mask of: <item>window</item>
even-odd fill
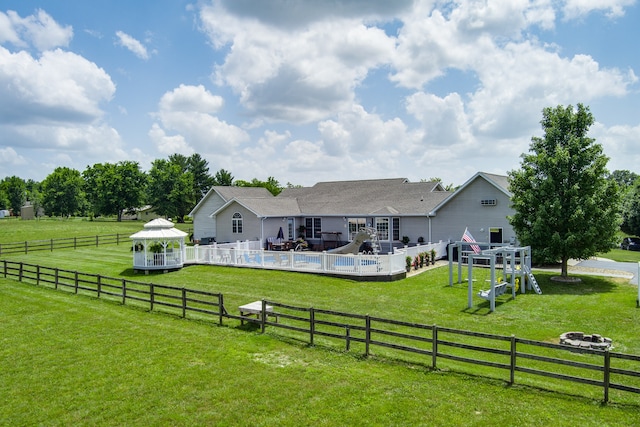
[[[400,218],[396,217],[395,217],[393,218],[392,219],[392,240],[397,241],[401,240],[400,239]]]
[[[356,235],[360,229],[362,229],[366,227],[366,218],[349,218],[348,221],[349,239],[350,241],[354,240]]]
[[[389,240],[389,218],[377,218],[375,219],[376,225],[376,229],[378,237],[379,240],[384,241]]]
[[[305,218],[305,238],[310,239],[320,239],[321,237],[322,226],[321,225],[321,218],[316,217],[314,218]]]
[[[232,233],[237,234],[239,234],[243,232],[243,222],[242,215],[237,212],[233,214],[232,219]]]
[[[495,199],[483,199],[485,200],[481,200],[481,206],[496,206],[497,204],[497,200]]]

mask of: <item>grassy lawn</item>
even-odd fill
[[[302,344],[231,327],[224,327],[147,312],[97,300],[0,279],[0,309],[2,334],[0,384],[0,425],[253,425],[260,426],[427,425],[438,426],[461,425],[549,425],[566,426],[635,425],[640,415],[639,406],[619,404],[602,406],[588,399],[520,386],[508,387],[503,382],[450,372],[436,371],[392,361],[365,360],[353,353],[308,348]]]
[[[600,407],[601,390],[572,383],[546,391],[546,380],[529,383],[541,389],[506,385],[504,381],[469,375],[475,371],[465,365],[466,375],[450,372],[454,365],[435,372],[418,363],[406,364],[407,357],[376,348],[371,359],[362,359],[359,347],[347,353],[338,345],[309,350],[303,338],[272,327],[265,336],[228,319],[223,327],[183,319],[0,279],[0,312],[3,344],[0,348],[0,373],[0,395],[15,397],[0,405],[0,425],[60,424],[243,425],[521,425],[633,425],[640,417],[639,395],[617,392],[611,397],[615,404]],[[288,304],[341,311],[545,341],[556,342],[561,333],[574,330],[605,335],[614,339],[615,351],[640,355],[639,311],[636,307],[637,288],[624,279],[584,276],[582,285],[551,283],[552,273],[535,273],[544,295],[530,294],[499,298],[496,312],[489,314],[488,302],[476,298],[472,309],[466,309],[467,283],[448,286],[448,268],[438,268],[398,282],[359,282],[306,274],[194,265],[169,274],[133,275],[130,245],[120,245],[5,256],[9,259],[67,269],[224,293],[227,309],[234,312],[238,305],[264,298]],[[25,240],[21,237],[0,221],[0,242]],[[476,269],[476,290],[487,287],[488,270]],[[83,226],[94,226],[90,221],[78,221],[71,236],[88,235]],[[111,221],[92,234],[109,234],[122,225]],[[46,227],[39,230],[48,236]]]
[[[113,219],[100,219],[90,220],[86,218],[72,218],[68,219],[54,218],[45,218],[37,220],[24,220],[17,218],[5,218],[0,220],[0,243],[10,243],[37,240],[76,237],[82,237],[120,233],[130,235],[143,229],[144,221],[126,221],[118,222]],[[176,224],[176,228],[186,231],[192,228],[192,224]]]
[[[631,251],[619,249],[613,249],[608,252],[600,255],[599,256],[619,262],[640,262],[640,251]]]

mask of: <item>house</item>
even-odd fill
[[[276,197],[263,188],[247,187],[213,187],[190,213],[194,224],[194,240],[225,242],[248,240],[259,240],[266,246],[267,238],[276,236],[281,232],[285,240],[294,240],[302,235],[316,250],[332,248],[350,242],[361,227],[367,226],[376,228],[382,252],[391,252],[392,248],[402,246],[404,235],[409,238],[410,244],[443,240],[459,240],[466,226],[472,233],[477,232],[479,242],[485,236],[500,240],[511,239],[514,234],[505,216],[510,213],[509,202],[510,195],[506,187],[506,177],[482,173],[478,173],[455,192],[445,191],[439,182],[409,182],[406,178],[321,182],[309,187],[285,189]]]
[[[126,210],[122,215],[122,220],[139,220],[147,222],[158,218],[162,218],[162,216],[156,213],[154,207],[150,205],[146,205],[141,207],[130,210]]]

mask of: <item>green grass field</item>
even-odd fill
[[[454,425],[635,425],[640,417],[640,396],[616,391],[611,397],[613,404],[600,406],[601,389],[573,384],[549,387],[545,380],[510,387],[502,380],[491,379],[470,367],[459,373],[454,365],[433,372],[418,360],[375,348],[370,359],[361,358],[361,347],[345,353],[339,345],[321,344],[310,349],[303,338],[271,327],[264,336],[229,319],[222,328],[211,323],[183,319],[0,278],[0,340],[0,395],[9,397],[0,404],[0,425]],[[544,293],[520,295],[514,300],[500,297],[496,312],[489,315],[488,304],[478,298],[473,309],[466,309],[466,283],[448,287],[448,268],[438,268],[401,281],[389,283],[360,282],[295,273],[206,266],[192,266],[169,274],[133,275],[129,245],[13,255],[5,258],[73,270],[222,292],[229,310],[247,302],[265,298],[290,304],[356,313],[545,341],[557,342],[559,334],[573,329],[599,333],[613,338],[616,351],[640,355],[639,312],[635,304],[636,288],[624,280],[585,276],[581,285],[561,285],[548,280],[553,273],[536,274]],[[97,224],[79,220],[63,237],[114,233],[126,225],[110,222],[90,232],[83,227]],[[21,228],[37,223],[17,221],[10,228],[0,221],[0,242],[24,240]],[[60,225],[52,221],[49,226],[35,225],[48,239]],[[478,271],[478,288],[483,287],[487,271]]]

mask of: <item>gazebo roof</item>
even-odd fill
[[[162,218],[157,218],[144,224],[144,229],[130,236],[131,239],[147,240],[156,239],[178,239],[186,237],[187,233],[175,228],[172,222]]]

